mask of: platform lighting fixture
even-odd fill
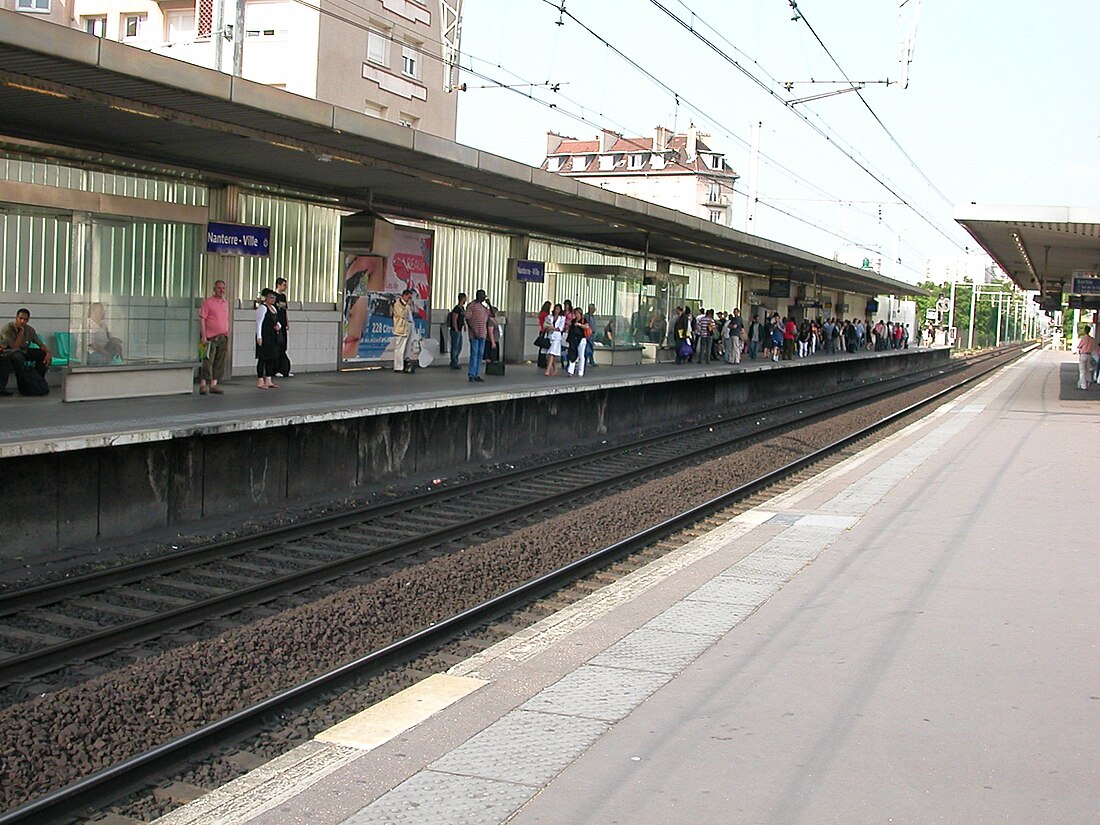
[[[300,152],[304,152],[306,150],[300,146],[290,144],[271,140],[265,140],[269,145],[284,149],[287,149]]]
[[[1037,274],[1029,254],[1023,242],[1021,235],[1017,232],[1013,230],[1012,236],[1017,247],[1020,253],[1028,267],[1029,271],[1033,278],[1037,280]]]
[[[11,88],[62,99],[70,99],[70,96],[62,93],[51,90],[22,84],[18,83],[5,81],[3,85]]]
[[[135,115],[152,119],[158,119],[161,117],[156,114],[127,107],[115,105],[109,105],[108,108],[128,114]]]

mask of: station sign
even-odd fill
[[[535,283],[543,283],[545,280],[545,262],[540,261],[522,260],[513,260],[513,269],[516,280],[524,282]]]
[[[1070,295],[1068,302],[1068,309],[1091,310],[1100,310],[1100,294],[1095,295]]]
[[[269,255],[270,239],[270,227],[214,222],[208,222],[206,237],[206,252],[213,254],[232,255],[265,256]]]
[[[1100,276],[1097,272],[1082,270],[1074,270],[1073,272],[1071,293],[1075,295],[1100,295]]]
[[[771,277],[769,280],[769,287],[766,296],[774,298],[790,298],[790,279]]]

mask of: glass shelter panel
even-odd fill
[[[71,342],[70,363],[91,366],[184,363],[196,360],[194,328],[196,316],[195,297],[196,285],[201,282],[201,245],[204,228],[198,225],[138,220],[92,219],[78,223],[73,244],[81,279],[71,292],[70,319]]]

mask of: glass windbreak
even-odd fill
[[[76,365],[109,367],[127,364],[158,364],[197,361],[195,290],[201,279],[201,249],[202,227],[197,225],[148,221],[113,220],[107,221],[94,220],[82,225],[83,239],[77,252],[83,256],[81,285],[73,287],[70,311],[69,362]]]
[[[640,288],[637,310],[632,317],[631,322],[632,337],[635,343],[655,343],[660,344],[665,341],[667,330],[667,282],[659,283],[651,274]]]
[[[627,346],[639,344],[646,339],[640,339],[637,334],[640,322],[639,318],[642,310],[639,298],[641,279],[617,279],[612,282],[614,293],[613,313],[608,324],[613,331],[613,344],[619,346]]]

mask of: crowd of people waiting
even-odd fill
[[[675,351],[677,364],[721,362],[739,364],[746,353],[751,360],[762,358],[775,361],[803,358],[819,353],[834,354],[866,350],[877,351],[909,348],[909,328],[907,324],[878,320],[874,325],[866,324],[860,319],[815,318],[798,321],[792,317],[781,317],[777,312],[765,316],[762,321],[757,313],[746,324],[739,309],[729,312],[703,308],[697,315],[690,306],[677,307],[669,344]]]

